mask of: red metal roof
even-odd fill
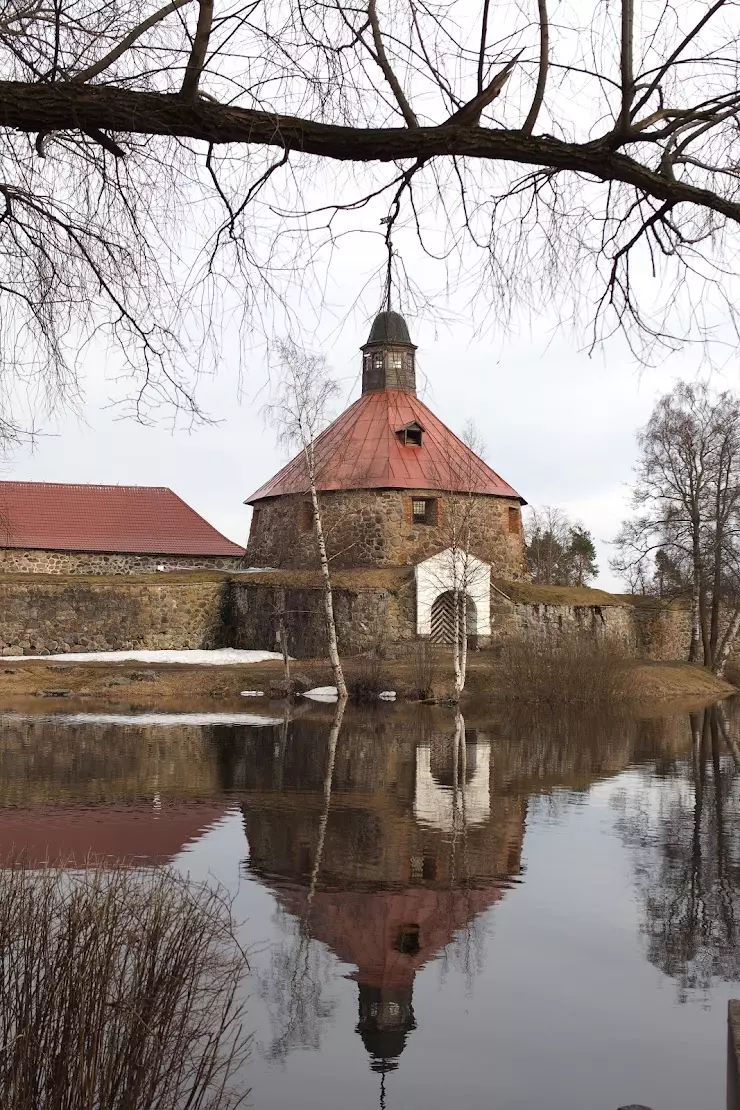
[[[412,393],[401,390],[367,391],[318,437],[314,446],[318,490],[383,489],[412,489],[475,493],[518,499],[524,504],[524,499],[456,436]],[[267,498],[308,491],[306,460],[301,453],[247,499],[248,504]],[[415,421],[424,429],[422,447],[406,446],[397,432]]]
[[[89,552],[174,555],[239,556],[243,554],[243,549],[222,535],[172,491],[164,487],[116,486],[0,481],[0,547]]]

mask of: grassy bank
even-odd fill
[[[244,711],[258,704],[258,699],[240,697],[241,690],[262,690],[267,694],[280,684],[283,666],[277,661],[241,666],[205,667],[190,665],[143,666],[135,663],[56,663],[51,658],[0,664],[0,709],[49,712],[66,708],[121,709],[212,709]],[[701,667],[689,664],[619,661],[622,699],[637,703],[675,699],[709,701],[732,695],[736,688]],[[472,655],[463,702],[531,699],[533,691],[524,687],[524,676],[519,687],[511,686],[512,673],[505,674],[498,660],[486,651]],[[400,699],[417,699],[419,690],[419,665],[413,661],[381,661],[376,681],[383,688],[395,690]],[[313,686],[331,684],[331,671],[325,659],[295,661],[292,671]],[[432,696],[440,700],[449,697],[452,685],[450,659],[437,659],[432,676],[424,675]],[[365,658],[347,658],[344,663],[349,686],[361,685],[368,666]]]

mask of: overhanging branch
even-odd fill
[[[89,131],[170,136],[218,144],[246,144],[267,145],[335,160],[362,163],[457,157],[494,160],[545,167],[560,171],[586,174],[600,180],[626,183],[659,200],[696,205],[740,224],[740,204],[716,193],[661,175],[611,147],[609,137],[585,144],[571,143],[551,137],[526,135],[522,131],[451,125],[411,128],[370,128],[350,127],[224,105],[202,99],[188,103],[178,95],[133,91],[110,86],[48,85],[0,81],[0,126],[33,134],[50,131]]]

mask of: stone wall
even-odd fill
[[[114,577],[70,575],[0,575],[0,651],[7,655],[58,653],[71,650],[174,649],[229,646],[274,649],[280,613],[284,610],[292,652],[297,658],[325,655],[324,608],[319,576],[311,571],[262,571],[232,575],[204,572]],[[687,606],[644,599],[631,600],[593,590],[565,592],[521,583],[501,583],[492,589],[491,642],[503,645],[514,637],[554,640],[580,633],[619,641],[628,655],[661,660],[686,659],[691,618]],[[382,645],[389,655],[406,653],[415,640],[416,599],[413,568],[334,570],[334,602],[340,648],[346,655],[370,651]]]
[[[280,614],[284,614],[291,654],[298,658],[326,655],[326,637],[323,594],[315,575],[304,574],[304,582],[296,575],[263,575],[232,579],[230,619],[233,646],[246,648],[259,647],[275,650]],[[360,575],[338,572],[334,576],[333,601],[340,651],[346,654],[357,654],[373,650],[379,646],[406,642],[415,639],[415,597],[412,573],[388,575],[385,582],[381,571],[369,580]]]
[[[135,574],[155,572],[163,565],[168,571],[200,569],[236,570],[241,563],[240,557],[190,556],[88,552],[77,552],[14,548],[0,548],[0,572],[40,574],[77,574],[82,575]]]
[[[365,490],[321,493],[322,520],[333,567],[348,568],[411,566],[452,545],[454,536],[469,528],[470,542],[465,545],[479,558],[491,565],[495,576],[513,580],[524,578],[525,568],[520,506],[518,500],[479,495],[446,495],[424,490]],[[310,500],[302,494],[264,500],[255,506],[245,562],[254,567],[305,569],[317,566]],[[414,524],[412,516],[413,499],[432,500],[431,524]]]
[[[664,661],[686,658],[690,639],[690,612],[686,604],[655,601],[647,604],[641,598],[636,604],[625,601],[588,604],[572,604],[517,601],[511,604],[500,597],[492,599],[492,641],[503,643],[514,636],[542,640],[556,641],[568,636],[590,635],[599,640],[607,640],[619,644],[628,656]]]
[[[224,575],[208,576],[168,576],[111,579],[101,578],[1,576],[0,581],[0,652],[5,655],[38,654],[88,650],[212,648],[224,645],[229,623],[222,618],[227,606],[228,582]]]

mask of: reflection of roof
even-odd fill
[[[354,891],[317,891],[309,908],[307,887],[284,883],[272,884],[281,903],[291,914],[306,922],[311,935],[329,946],[339,959],[358,968],[352,977],[363,984],[377,988],[397,990],[411,985],[418,970],[435,957],[452,941],[456,932],[472,923],[474,919],[503,897],[506,887],[503,883],[491,882],[483,888],[467,889],[460,887],[444,890],[413,887],[400,890]],[[410,925],[418,926],[418,951],[405,952],[399,942],[402,930]]]
[[[37,808],[20,810],[6,809],[0,815],[0,859],[7,859],[21,850],[29,864],[36,865],[46,862],[76,862],[82,865],[87,859],[106,862],[163,863],[172,859],[182,848],[202,835],[205,830],[224,815],[229,807],[224,804],[191,802],[181,803],[138,803],[130,806],[110,805],[81,808]]]
[[[0,547],[95,552],[145,553],[171,555],[241,556],[244,550],[226,538],[171,490],[164,487],[117,486],[3,481],[0,485]]]
[[[386,389],[366,392],[316,439],[314,449],[318,490],[385,489],[416,489],[485,494],[522,500],[520,495],[457,437],[413,394],[407,391]],[[307,492],[308,484],[305,456],[301,452],[276,475],[248,498],[248,504],[270,497]],[[423,446],[406,446],[397,433],[413,422],[420,424],[424,430]]]

